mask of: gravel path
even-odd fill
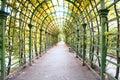
[[[58,42],[57,46],[55,46],[49,50],[48,50],[46,54],[44,55],[31,66],[14,79],[15,80],[97,80],[93,74],[86,66],[82,66],[82,62],[76,58],[75,57],[73,54],[69,53],[68,48],[63,42],[59,43]]]

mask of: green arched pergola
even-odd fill
[[[76,52],[76,58],[80,57],[83,61],[83,66],[87,66],[97,75],[100,80],[104,80],[107,78],[109,78],[113,80],[119,80],[120,78],[119,74],[120,62],[120,33],[120,1],[118,0],[1,0],[0,3],[0,79],[4,80],[9,78],[10,76],[23,67],[29,64],[32,65],[32,61],[36,58],[38,58],[44,54],[46,50],[54,45],[58,42],[61,37],[59,36],[60,34],[65,36],[64,39],[66,43],[70,48]],[[112,73],[110,67],[114,68]],[[97,69],[99,71],[96,71],[96,67]]]

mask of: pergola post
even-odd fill
[[[84,32],[83,37],[83,57],[82,55],[83,59],[83,67],[85,65],[85,61],[86,57],[85,59],[86,55],[86,25],[88,24],[85,23],[83,24],[82,24]]]
[[[50,39],[51,41],[50,37],[50,33],[48,33],[48,48],[50,48]]]
[[[6,20],[8,13],[4,12],[5,11],[0,11],[0,69],[1,75],[0,75],[2,80],[5,80],[5,74],[6,70],[5,67],[6,69],[5,60],[5,30]]]
[[[79,29],[77,29],[77,51],[76,58],[78,58],[79,54]]]
[[[32,65],[32,26],[34,26],[30,24],[28,25],[29,29],[29,65]]]
[[[101,9],[100,11],[99,9],[99,13],[101,20],[101,38],[100,36],[101,40],[100,38],[101,42],[100,44],[101,56],[101,80],[105,80],[105,74],[106,68],[105,70],[106,66],[106,54],[107,56],[106,47],[106,38],[104,34],[106,30],[107,25],[106,27],[106,21],[107,15],[109,11],[106,9]]]
[[[72,47],[75,51],[75,40],[74,42],[75,36],[75,31],[73,31],[72,43]]]
[[[48,40],[48,32],[46,30],[45,35],[45,54],[47,50]]]
[[[41,58],[42,46],[42,31],[44,30],[40,29],[40,52],[39,53]]]

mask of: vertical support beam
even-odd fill
[[[51,46],[53,46],[53,42],[54,38],[52,34],[51,36]]]
[[[101,80],[105,80],[105,74],[106,68],[105,70],[106,66],[106,54],[107,56],[106,49],[106,38],[104,34],[106,30],[107,25],[106,27],[106,21],[107,15],[109,11],[106,9],[101,9],[100,11],[99,9],[99,13],[101,20],[101,40],[100,38],[101,42],[100,46],[101,54]]]
[[[79,46],[78,48],[79,44],[79,29],[77,29],[77,51],[76,58],[78,58],[79,54]]]
[[[37,60],[39,58],[38,55],[39,57],[38,50],[38,46],[37,48],[38,42],[37,44],[38,36],[38,29],[36,27],[36,31],[34,35],[35,35],[34,45],[35,47],[35,52]]]
[[[52,36],[50,33],[49,43],[50,41],[50,45],[51,47]]]
[[[72,37],[71,35],[71,48],[73,49],[72,45],[73,47],[73,33],[71,33]]]
[[[47,50],[48,49],[49,43],[48,44],[49,36],[47,31],[46,40],[47,44],[46,45]]]
[[[86,25],[88,24],[85,23],[83,24],[82,24],[84,32],[83,39],[83,65],[84,67],[85,63],[86,57],[85,59],[86,55]]]
[[[42,46],[42,31],[44,30],[40,29],[40,52],[39,53],[41,58]]]
[[[5,66],[6,68],[5,61],[5,31],[6,19],[8,14],[6,12],[2,11],[0,11],[0,57],[1,61],[0,59],[0,64],[1,78],[3,80],[5,80],[5,70],[6,72]]]
[[[101,19],[101,34],[100,38],[101,42],[100,40],[101,43],[100,44],[101,58],[101,76],[100,80],[105,80],[105,74],[106,68],[105,70],[106,66],[106,54],[107,56],[106,49],[106,39],[104,38],[106,38],[104,34],[104,33],[106,30],[107,25],[106,22],[107,15],[109,11],[106,9],[105,8],[105,4],[104,0],[100,0],[101,8],[101,10],[99,10],[99,15]]]
[[[50,34],[48,32],[48,48],[50,48]]]
[[[45,31],[45,54],[47,50],[47,31]]]
[[[19,65],[20,67],[22,62],[21,59],[21,23],[22,19],[20,19],[19,22]]]
[[[32,65],[32,25],[30,24],[28,25],[29,29],[29,65]]]
[[[74,42],[75,32],[73,31],[72,43],[72,47],[75,51],[75,46]]]

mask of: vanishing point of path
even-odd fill
[[[76,58],[75,57],[72,53],[69,53],[68,47],[62,42],[60,43],[58,43],[57,46],[55,46],[49,50],[48,50],[46,54],[33,64],[33,65],[23,72],[18,76],[13,80],[98,80],[94,77],[96,76],[85,66],[82,66],[82,62]]]

